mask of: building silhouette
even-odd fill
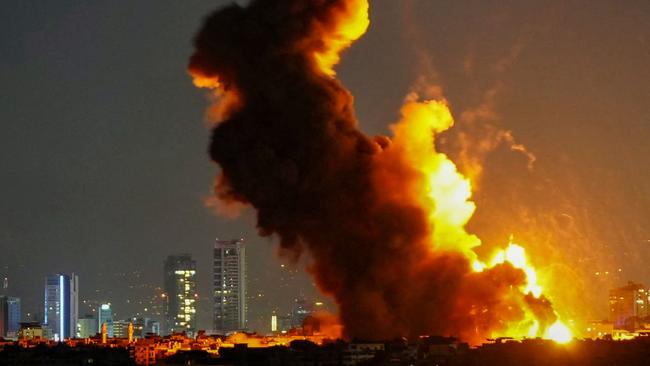
[[[128,320],[114,320],[113,325],[113,330],[114,334],[113,337],[118,338],[127,338],[128,334],[127,332],[128,330],[129,324],[131,324],[132,323]]]
[[[614,325],[614,329],[625,329],[630,331],[634,331],[640,319],[648,316],[649,293],[643,284],[630,282],[625,286],[609,290],[609,319]]]
[[[164,263],[164,284],[165,294],[164,298],[166,302],[165,307],[165,315],[164,334],[168,334],[178,332],[185,332],[190,335],[195,333],[196,329],[196,303],[197,299],[196,286],[196,261],[193,261],[190,254],[169,255]]]
[[[144,317],[132,317],[130,320],[133,325],[134,337],[139,339],[144,337],[148,335],[159,335],[159,326],[158,322],[150,318]]]
[[[9,296],[0,295],[0,337],[7,338],[16,338],[20,329],[21,313],[21,305],[20,298]]]
[[[217,332],[226,333],[247,328],[247,312],[246,289],[247,285],[245,248],[243,239],[227,240],[221,240],[217,239],[214,246],[213,277],[213,327]]]
[[[133,317],[129,320],[132,322],[134,329],[134,336],[137,338],[143,338],[148,335],[160,335],[160,323],[152,318],[144,317]]]
[[[8,327],[8,308],[6,298],[6,296],[0,296],[0,337],[5,338],[7,337]]]
[[[107,333],[109,337],[113,337],[113,315],[111,305],[111,303],[104,303],[100,305],[98,310],[97,331],[100,334],[103,323],[105,323],[107,328]]]
[[[307,302],[305,298],[301,297],[294,300],[291,313],[291,328],[302,328],[304,322],[306,318],[314,312],[314,308],[312,304]]]
[[[77,323],[78,319],[78,277],[74,273],[70,275],[62,274],[48,275],[45,280],[44,319],[44,324],[51,329],[51,333],[54,340],[62,340],[76,336]]]
[[[21,315],[21,302],[20,298],[16,297],[8,296],[6,300],[8,312],[7,317],[7,335],[11,337],[16,337],[20,329]]]
[[[77,324],[77,334],[79,338],[86,338],[94,336],[98,333],[98,325],[97,327],[98,319],[92,314],[86,314],[79,318]]]

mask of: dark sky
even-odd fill
[[[225,1],[5,1],[0,16],[0,124],[0,193],[0,274],[9,277],[10,292],[23,298],[24,309],[32,312],[41,307],[43,276],[51,272],[76,272],[80,277],[82,299],[114,302],[119,318],[143,310],[139,302],[153,295],[162,281],[162,261],[169,254],[188,251],[199,261],[200,327],[210,327],[211,248],[214,238],[245,237],[249,245],[251,292],[262,294],[252,305],[253,327],[261,328],[260,313],[267,317],[275,307],[285,312],[297,295],[316,296],[309,279],[303,274],[279,287],[282,278],[293,277],[288,262],[274,259],[274,240],[257,237],[251,212],[233,220],[218,217],[203,205],[218,169],[208,160],[205,112],[209,102],[204,91],[195,89],[185,71],[193,37],[205,15]],[[443,138],[442,150],[459,159],[459,131],[465,131],[478,141],[490,140],[490,131],[507,130],[537,158],[533,170],[527,168],[525,156],[501,145],[482,155],[485,170],[477,184],[476,202],[479,208],[469,228],[484,238],[486,250],[502,244],[512,232],[527,248],[542,273],[552,280],[550,295],[570,316],[605,317],[606,289],[629,279],[650,284],[650,26],[650,4],[646,1],[415,1],[372,0],[371,25],[366,35],[345,54],[337,74],[354,95],[361,128],[370,134],[388,133],[388,124],[395,121],[403,98],[415,85],[437,85],[449,102],[458,121],[457,129]]]

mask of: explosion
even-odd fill
[[[210,156],[222,169],[214,191],[221,202],[247,204],[257,209],[257,223],[261,236],[276,235],[284,252],[297,257],[306,251],[314,262],[308,269],[321,291],[337,301],[345,338],[387,339],[399,336],[414,337],[425,334],[453,335],[473,344],[498,336],[554,338],[561,342],[570,339],[570,332],[560,321],[549,300],[542,295],[542,289],[522,247],[513,243],[485,263],[473,251],[482,242],[464,229],[476,208],[471,199],[471,182],[461,174],[449,158],[435,149],[435,137],[453,126],[453,118],[445,101],[419,101],[415,93],[406,97],[401,120],[391,126],[393,137],[368,137],[357,128],[352,96],[335,78],[333,69],[341,52],[364,33],[369,25],[367,0],[254,0],[245,8],[234,3],[210,15],[195,40],[196,51],[191,57],[189,70],[196,86],[212,88],[220,96],[213,113],[218,120],[211,135]]]

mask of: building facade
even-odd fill
[[[246,290],[247,284],[245,248],[243,239],[229,240],[221,240],[217,239],[214,246],[213,271],[213,325],[215,332],[226,333],[239,330],[245,330],[247,326],[247,311]]]
[[[51,334],[50,329],[40,324],[40,322],[20,322],[19,338],[26,339],[36,339],[38,338],[43,339],[47,339],[51,338]]]
[[[314,308],[312,304],[307,302],[305,298],[299,298],[294,300],[294,304],[292,308],[291,317],[291,328],[302,328],[304,323],[305,319],[309,316],[314,312]]]
[[[5,276],[2,280],[0,287],[0,337],[15,339],[18,335],[20,329],[21,313],[21,303],[20,298],[16,297],[10,296],[9,283],[9,279]]]
[[[649,299],[650,294],[643,284],[629,282],[626,286],[621,287],[610,290],[609,297],[609,309],[610,319],[615,329],[625,329],[633,332],[638,326],[640,320],[650,315],[648,311]]]
[[[127,338],[128,336],[128,329],[130,322],[129,320],[114,320],[113,325],[114,338]]]
[[[165,316],[164,333],[169,334],[177,332],[185,332],[189,335],[196,333],[196,303],[197,299],[196,286],[196,263],[189,254],[169,255],[164,263],[164,284],[165,294],[164,298],[166,302],[165,307]]]
[[[98,319],[94,315],[90,314],[86,314],[78,319],[77,328],[77,334],[79,338],[88,338],[94,336],[98,333]]]
[[[0,296],[0,336],[1,338],[5,338],[7,337],[8,325],[8,310],[7,305],[6,296]]]
[[[7,308],[7,331],[6,336],[12,338],[16,338],[20,329],[20,323],[22,318],[21,307],[21,301],[19,297],[6,296]]]
[[[113,326],[113,315],[111,305],[110,303],[104,303],[99,306],[97,326],[97,333],[101,333],[102,324],[106,323],[107,329],[107,333],[108,337],[114,337]]]
[[[148,335],[160,335],[160,326],[159,322],[153,319],[145,317],[135,317],[131,318],[134,329],[134,338],[144,338]]]
[[[78,276],[75,275],[58,274],[45,277],[44,311],[44,325],[51,329],[52,338],[57,341],[61,341],[67,338],[76,337],[77,324],[78,318]]]

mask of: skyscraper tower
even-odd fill
[[[164,331],[165,334],[184,331],[192,336],[196,330],[196,302],[197,298],[196,287],[196,262],[192,259],[190,254],[169,255],[164,263],[164,286],[166,294],[165,320]]]
[[[9,296],[6,300],[7,304],[7,335],[16,338],[20,328],[21,316],[21,300],[17,297],[13,297]]]
[[[78,316],[78,276],[74,275],[57,274],[46,276],[45,281],[44,318],[44,324],[48,326],[51,330],[53,339],[59,341],[76,336],[76,332]]]
[[[214,302],[213,313],[213,324],[214,330],[224,333],[233,331],[247,329],[246,274],[246,260],[244,243],[243,239],[227,240],[221,240],[217,239],[214,248],[214,257],[213,298]]]
[[[5,338],[7,337],[8,327],[8,305],[6,300],[6,296],[0,295],[0,337]]]
[[[102,332],[101,331],[103,324],[106,324],[107,336],[112,338],[114,336],[113,331],[113,316],[112,312],[111,303],[103,303],[99,305],[98,314],[98,321],[97,319],[98,332]]]
[[[19,323],[21,319],[20,298],[2,295],[0,295],[0,337],[7,338],[15,338],[19,329]]]

